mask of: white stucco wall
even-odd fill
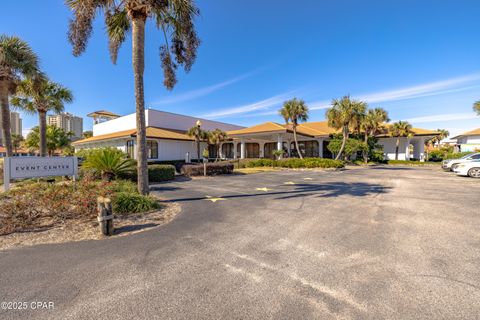
[[[114,140],[110,140],[100,141],[84,144],[79,145],[75,145],[75,151],[78,151],[84,149],[104,148],[107,147],[114,147],[124,152],[126,152],[126,143],[127,139],[118,139]]]
[[[379,138],[378,140],[378,144],[382,145],[383,147],[384,154],[386,159],[390,160],[394,160],[395,158],[396,142],[397,138]],[[398,156],[398,160],[407,160],[406,156],[406,152],[408,144],[408,139],[404,137],[401,137],[400,139]]]
[[[167,161],[176,160],[184,160],[187,152],[189,152],[191,159],[197,159],[197,150],[196,143],[192,141],[169,140],[163,139],[158,139],[158,159],[148,159],[151,160]],[[114,147],[126,153],[126,143],[128,139],[119,139],[115,140],[110,140],[94,142],[75,146],[75,152],[84,149],[88,149],[108,147]],[[201,157],[203,152],[203,149],[207,147],[207,143],[201,143]],[[133,139],[135,143],[135,145],[137,140]],[[134,152],[134,156],[136,157],[136,152]],[[151,141],[155,139],[147,139]]]
[[[156,127],[179,130],[185,130],[185,131],[194,126],[199,118],[166,112],[150,109],[145,111],[146,126]],[[98,124],[93,125],[93,135],[96,136],[125,130],[136,129],[136,113],[124,116]],[[231,124],[209,120],[201,119],[203,130],[209,130],[220,129],[224,131],[235,130],[243,128],[243,127]]]
[[[194,126],[199,118],[189,116],[150,109],[146,111],[147,126],[150,126],[164,128],[180,130],[187,130]],[[209,130],[220,129],[224,131],[241,129],[243,127],[231,124],[209,120],[204,119],[200,119],[202,126],[203,130]]]
[[[464,136],[458,139],[457,142],[459,144],[480,144],[480,135],[476,135],[474,136]]]
[[[93,136],[95,136],[112,133],[127,130],[136,129],[136,114],[129,114],[131,115],[124,116],[111,120],[101,123],[93,125]]]
[[[192,141],[165,140],[164,140],[158,140],[158,160],[162,161],[175,160],[184,160],[187,152],[191,153],[190,154],[190,159],[197,159],[197,150],[196,143]],[[200,152],[202,157],[203,150],[208,144],[201,143],[201,148]]]

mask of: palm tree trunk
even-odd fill
[[[0,92],[1,114],[2,130],[3,138],[3,142],[2,140],[3,145],[6,149],[6,155],[9,157],[13,156],[13,151],[11,137],[10,111],[8,97],[8,83],[5,81],[0,81]]]
[[[399,148],[399,141],[400,143],[399,137],[397,137],[396,144],[395,159],[396,160],[398,160]]]
[[[299,148],[299,146],[297,138],[296,130],[296,126],[293,126],[293,132],[294,138],[296,149],[300,159],[303,159],[303,157]]]
[[[348,138],[348,129],[344,127],[343,130],[343,139],[341,147],[337,155],[336,156],[335,160],[339,160],[344,150],[346,143],[346,142]]]
[[[46,131],[46,112],[43,110],[38,110],[39,118],[39,152],[41,157],[46,157],[47,155]]]
[[[197,140],[197,163],[200,163],[200,149],[201,147],[199,137]]]
[[[367,146],[366,150],[363,151],[364,163],[367,164],[368,164],[368,134],[369,133],[365,132],[365,138],[364,136],[365,141],[364,141],[366,146]]]
[[[144,52],[145,24],[146,16],[136,15],[132,19],[132,54],[134,77],[135,94],[136,102],[136,116],[137,138],[137,173],[138,175],[137,186],[139,193],[145,195],[149,193],[148,168],[147,156],[146,135],[145,110],[144,99],[144,81],[143,77],[144,71]]]

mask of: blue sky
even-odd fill
[[[465,0],[405,0],[401,1],[357,0],[304,0],[300,1],[274,0],[225,0],[219,1],[197,0],[202,15],[197,19],[197,28],[202,41],[197,61],[189,74],[179,73],[177,86],[169,92],[162,85],[163,77],[157,52],[163,38],[151,22],[148,26],[146,43],[145,99],[147,107],[245,125],[269,121],[282,121],[276,113],[283,101],[295,96],[304,99],[311,109],[310,120],[321,121],[331,99],[347,94],[368,101],[371,107],[382,107],[388,110],[392,120],[408,120],[419,128],[446,128],[455,133],[480,127],[480,118],[473,114],[471,104],[480,97],[480,2]],[[134,113],[133,82],[130,37],[121,49],[117,65],[110,63],[102,16],[96,19],[93,36],[85,54],[78,58],[73,57],[66,36],[68,19],[71,15],[61,0],[25,1],[3,0],[0,24],[0,32],[21,37],[28,42],[40,57],[42,67],[52,79],[69,87],[75,95],[75,101],[66,107],[67,111],[83,116],[94,110],[105,109],[122,114]],[[24,115],[24,130],[37,124],[35,117]],[[86,130],[92,127],[88,117],[84,121]]]

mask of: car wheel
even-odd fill
[[[478,168],[472,168],[468,171],[468,175],[473,178],[480,178],[480,167]]]

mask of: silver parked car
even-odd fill
[[[480,151],[479,153],[475,153],[469,154],[461,158],[457,159],[452,159],[444,160],[442,163],[442,168],[445,170],[454,171],[459,164],[463,163],[472,162],[470,161],[480,160]]]

